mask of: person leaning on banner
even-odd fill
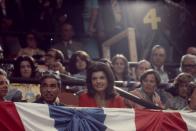
[[[114,77],[112,72],[109,66],[104,63],[100,62],[97,62],[92,64],[87,71],[87,81],[86,79],[87,85],[87,92],[80,95],[79,98],[79,106],[82,107],[104,107],[117,108],[121,108],[125,107],[124,100],[124,99],[115,92],[114,87]]]
[[[7,78],[7,73],[2,69],[0,69],[0,102],[5,101],[4,97],[7,95],[8,90],[9,80]]]
[[[59,92],[60,94],[61,86],[61,80],[59,75],[54,73],[55,72],[47,72],[45,73],[44,73],[40,80],[40,89],[41,97],[36,100],[35,103],[47,104],[51,105],[64,106],[64,105],[59,102],[57,102],[58,96]]]
[[[189,85],[190,90],[189,94],[190,92],[189,97],[189,104],[182,110],[185,110],[196,111],[196,82],[191,82]]]
[[[163,105],[161,101],[160,97],[156,91],[156,89],[160,83],[160,77],[157,72],[152,69],[150,69],[146,70],[143,74],[143,76],[142,74],[140,79],[141,85],[141,87],[134,90],[130,92],[132,94],[139,97],[140,98],[150,103],[155,104],[155,105],[160,107],[163,108]],[[146,107],[143,107],[143,106],[136,103],[130,100],[125,99],[125,102],[128,107],[135,108],[143,109]]]

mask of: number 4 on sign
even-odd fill
[[[143,20],[144,24],[151,24],[152,30],[157,30],[158,28],[158,22],[161,22],[161,18],[159,17],[157,17],[156,13],[156,9],[154,8],[152,9],[150,9],[146,15]]]

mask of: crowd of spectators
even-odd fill
[[[174,68],[170,71],[177,73],[170,78],[168,72],[164,71],[165,67],[164,62],[166,58],[166,54],[165,51],[156,53],[156,48],[163,50],[165,49],[159,45],[155,45],[152,49],[152,58],[157,57],[156,62],[160,66],[154,67],[153,63],[146,60],[142,60],[137,63],[134,73],[130,70],[127,59],[123,54],[117,54],[110,60],[108,59],[92,60],[88,53],[81,50],[75,51],[69,60],[69,63],[65,62],[64,56],[61,50],[53,48],[49,49],[43,59],[45,62],[37,63],[32,56],[22,55],[17,57],[14,65],[14,69],[10,77],[16,77],[25,79],[34,78],[39,78],[39,92],[37,93],[32,90],[26,94],[19,93],[22,88],[10,84],[12,88],[9,88],[9,82],[4,82],[7,77],[2,69],[2,75],[1,100],[22,101],[33,102],[30,98],[34,97],[33,101],[40,103],[44,103],[58,105],[62,105],[61,101],[58,96],[64,89],[74,90],[75,92],[79,92],[79,106],[94,107],[102,107],[135,108],[144,109],[145,107],[130,99],[121,97],[117,92],[115,88],[115,82],[120,81],[128,83],[132,82],[139,83],[136,87],[134,84],[130,85],[123,85],[121,88],[126,91],[149,103],[153,104],[163,109],[172,109],[176,110],[191,109],[195,110],[195,97],[191,94],[194,94],[196,71],[196,55],[188,54],[183,55],[180,64],[180,68]],[[75,79],[84,80],[85,84],[80,86],[79,85],[66,87],[69,85],[60,84],[65,78],[60,78],[61,74],[75,78]],[[167,81],[162,81],[162,74],[165,73],[163,78],[167,78]],[[157,53],[162,53],[160,58]],[[31,88],[26,84],[25,84],[26,88]],[[24,96],[28,95],[32,96],[29,98]],[[35,94],[27,94],[31,92]]]

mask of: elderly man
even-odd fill
[[[5,101],[4,98],[7,94],[8,90],[9,79],[8,81],[7,77],[7,73],[2,69],[0,69],[0,102]]]
[[[58,105],[62,106],[64,105],[58,102],[57,101],[58,94],[60,93],[61,85],[61,81],[60,77],[57,74],[50,72],[46,73],[42,76],[42,77],[40,81],[40,90],[41,96],[37,101],[36,99],[35,103],[39,103],[53,105]]]
[[[161,78],[161,83],[166,83],[173,79],[176,75],[176,71],[168,67],[166,69],[165,65],[166,57],[166,53],[165,49],[161,46],[160,45],[156,45],[152,48],[151,55],[151,62],[152,66],[155,70],[156,71],[157,71]]]
[[[182,72],[190,73],[194,78],[194,81],[196,81],[196,56],[195,55],[187,54],[183,56],[182,55],[180,66],[181,73]]]

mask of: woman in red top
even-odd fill
[[[92,65],[87,71],[87,89],[88,89],[87,93],[81,94],[79,98],[79,106],[84,107],[104,107],[117,108],[121,108],[125,107],[124,103],[124,99],[121,96],[117,95],[114,89],[114,77],[112,72],[109,66],[103,63],[99,62],[92,64]]]

